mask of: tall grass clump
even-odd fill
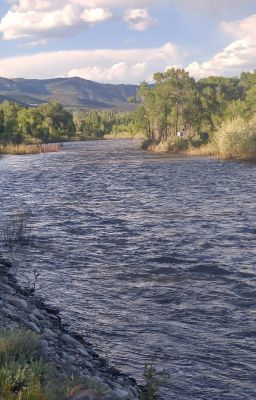
[[[144,370],[144,376],[145,384],[143,392],[140,395],[139,399],[142,400],[157,400],[159,397],[159,393],[161,389],[169,380],[169,375],[165,370],[159,371],[158,371],[153,363],[149,363],[151,364],[146,364]]]
[[[29,154],[37,154],[53,152],[59,152],[60,150],[60,145],[55,143],[49,144],[21,144],[17,145],[13,144],[9,143],[11,144],[4,145],[0,145],[0,154],[24,155]]]
[[[216,144],[211,142],[207,143],[209,144],[202,145],[198,147],[189,146],[189,148],[185,151],[185,155],[192,156],[201,156],[205,157],[212,156],[216,156],[217,154]]]
[[[167,153],[169,152],[175,154],[179,154],[183,153],[188,149],[189,145],[189,140],[185,138],[173,137],[172,137],[167,140],[162,141],[158,143],[153,143],[149,141],[145,141],[143,142],[141,147],[146,149],[150,151],[162,153]]]
[[[27,210],[20,209],[6,220],[2,227],[2,231],[0,237],[1,241],[4,246],[11,247],[18,243],[23,244],[27,242],[31,237],[31,233],[32,227],[30,223],[30,214]]]
[[[18,330],[0,330],[0,400],[69,400],[75,395],[87,390],[91,390],[95,394],[95,398],[99,398],[107,392],[106,387],[95,379],[87,377],[75,377],[71,374],[69,378],[64,378],[54,366],[46,363],[42,360],[41,343],[41,337],[31,331],[16,329]]]
[[[20,330],[2,330],[0,333],[0,400],[65,400],[69,398],[67,390],[67,383],[54,367],[42,361],[41,356],[40,336],[30,331]]]
[[[36,359],[39,353],[39,341],[38,337],[35,333],[28,331],[15,330],[11,332],[6,330],[0,332],[0,366],[12,362],[16,362],[20,360],[24,361],[24,359]]]
[[[223,159],[256,160],[256,116],[248,122],[239,117],[224,123],[222,125],[215,135],[215,139],[217,147],[218,156]]]

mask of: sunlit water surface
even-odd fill
[[[34,238],[28,246],[15,248],[15,263],[26,269],[37,269],[41,273],[38,292],[47,298],[49,302],[61,308],[63,318],[95,345],[99,352],[109,358],[114,365],[140,379],[146,362],[153,360],[159,367],[168,369],[170,380],[163,392],[164,399],[185,400],[251,400],[256,398],[256,244],[255,165],[235,162],[226,162],[204,158],[174,158],[143,153],[133,141],[100,141],[81,143],[65,144],[62,153],[26,156],[7,156],[0,159],[0,215],[3,223],[8,213],[15,213],[18,208],[31,209]]]

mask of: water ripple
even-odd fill
[[[30,156],[7,156],[0,159],[0,182],[1,222],[11,212],[21,207],[30,208],[35,236],[29,246],[15,248],[15,261],[28,269],[36,268],[41,271],[40,291],[50,302],[62,308],[64,317],[75,329],[80,331],[117,365],[140,379],[143,373],[144,363],[154,359],[157,365],[168,370],[171,378],[163,392],[163,398],[181,400],[253,400],[256,396],[255,372],[256,304],[256,271],[255,267],[256,241],[255,165],[202,158],[185,159],[181,157],[157,156],[140,151],[133,141],[104,141],[66,144],[62,153]]]

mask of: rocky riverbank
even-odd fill
[[[66,330],[59,316],[59,310],[49,306],[40,298],[20,286],[11,271],[9,263],[0,260],[0,330],[10,330],[19,329],[32,331],[39,335],[41,356],[44,361],[54,366],[63,378],[67,378],[71,376],[84,377],[90,379],[104,391],[104,394],[99,394],[96,390],[84,388],[81,384],[78,388],[69,398],[73,400],[132,400],[139,399],[140,389],[134,379],[121,372],[113,367],[109,367],[107,361],[99,356],[93,349],[91,344],[78,334]]]

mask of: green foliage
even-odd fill
[[[0,142],[5,143],[10,143],[18,144],[22,143],[29,144],[36,144],[44,142],[44,143],[63,140],[70,140],[75,132],[75,127],[73,121],[72,114],[65,110],[61,104],[55,103],[44,104],[36,108],[28,108],[22,107],[14,103],[5,100],[0,106]]]
[[[37,335],[29,331],[20,331],[16,330],[11,332],[7,331],[0,331],[0,366],[7,363],[14,361],[15,362],[21,358],[24,359],[34,359],[38,356],[39,352],[39,340]]]
[[[216,132],[215,139],[218,153],[221,158],[230,159],[256,159],[256,117],[252,118],[248,123],[240,117],[223,123],[220,129]]]
[[[41,361],[39,336],[30,331],[17,330],[9,331],[5,331],[0,331],[0,399],[9,400],[54,400],[67,399],[67,382],[60,376],[55,368]]]
[[[210,152],[218,152],[221,157],[248,158],[256,158],[256,152],[254,142],[254,129],[252,119],[256,112],[256,70],[252,73],[243,73],[240,78],[209,77],[196,82],[182,69],[173,68],[163,73],[154,74],[155,85],[153,87],[144,82],[140,86],[138,93],[142,103],[138,112],[135,116],[146,134],[148,139],[143,143],[143,148],[148,148],[157,151],[170,151],[175,153],[200,154],[201,150],[204,154]],[[177,131],[185,128],[185,138],[177,138]],[[215,140],[219,146],[217,151]]]
[[[81,140],[91,138],[100,138],[107,134],[111,132],[113,124],[114,119],[113,118],[114,115],[112,111],[85,111],[82,110],[74,112],[73,117],[75,127],[76,131],[76,138]]]
[[[152,363],[148,364],[146,364],[144,370],[145,388],[144,392],[140,395],[140,400],[157,400],[159,392],[162,386],[166,384],[167,383],[169,379],[169,375],[164,370],[159,372],[158,370],[157,372],[155,365]]]

